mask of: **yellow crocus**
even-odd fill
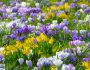
[[[57,10],[57,6],[53,5],[55,6],[51,6],[50,9],[53,10]]]
[[[88,62],[82,62],[82,65],[85,66],[86,69],[89,69],[90,67],[90,62],[86,61]]]
[[[61,5],[56,8],[59,10],[61,10],[65,8],[63,7],[65,6]]]
[[[29,47],[25,47],[23,51],[22,52],[23,54],[28,55],[30,51]]]
[[[56,70],[55,66],[51,66],[51,70]]]
[[[48,37],[43,33],[41,33],[40,36],[41,40],[44,41],[48,41]]]
[[[64,13],[60,14],[57,16],[63,19],[67,19],[69,17]]]
[[[70,8],[69,4],[67,3],[65,3],[64,6],[65,10],[69,10]]]
[[[41,42],[41,39],[38,35],[36,38],[37,42]]]
[[[50,44],[53,44],[54,40],[54,38],[52,36],[49,41]]]

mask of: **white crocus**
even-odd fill
[[[21,5],[23,7],[25,7],[27,5],[26,2],[22,2]]]
[[[39,3],[35,3],[35,6],[38,7],[40,6]]]
[[[59,59],[58,59],[54,61],[53,62],[54,65],[59,67],[60,66],[62,65],[63,61]]]

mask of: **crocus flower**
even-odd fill
[[[32,61],[30,60],[26,60],[26,64],[29,68],[32,67]]]
[[[65,26],[63,29],[64,33],[67,34],[69,33],[67,32],[69,32],[67,27]]]
[[[87,44],[88,48],[90,48],[90,42]]]
[[[77,0],[73,0],[73,2],[77,2]]]
[[[84,13],[89,13],[90,11],[90,7],[87,7],[84,11]]]
[[[24,62],[24,59],[23,58],[19,58],[18,61],[21,66]]]
[[[87,34],[88,38],[90,38],[90,33]]]
[[[87,33],[87,30],[80,30],[80,34],[82,35]]]
[[[64,64],[63,63],[62,70],[75,70],[75,67],[71,64],[68,65]]]
[[[2,61],[4,56],[1,54],[0,55],[0,63]]]
[[[54,65],[59,67],[60,66],[62,65],[63,61],[59,59],[57,59],[54,61],[53,62]]]
[[[71,10],[73,7],[74,9],[76,5],[74,4],[76,3],[71,3],[70,6]]]
[[[37,67],[41,67],[40,68],[44,66],[52,66],[53,64],[51,60],[47,58],[40,58],[37,63]]]

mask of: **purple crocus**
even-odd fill
[[[64,2],[56,2],[56,5],[59,6],[64,4]]]
[[[87,58],[83,58],[83,61],[86,62],[90,59]]]
[[[24,62],[24,59],[23,58],[19,58],[18,61],[21,66]]]
[[[73,0],[73,2],[77,2],[77,0]]]
[[[87,44],[88,48],[90,48],[90,42]]]
[[[72,21],[75,23],[79,22],[75,19]]]
[[[21,17],[21,19],[20,19],[22,23],[26,21],[26,18],[25,17]]]
[[[18,10],[18,8],[17,7],[13,7],[11,8],[12,12],[17,12]]]
[[[75,8],[76,4],[75,3],[71,3],[70,6],[71,10],[73,8]]]
[[[90,7],[87,7],[84,11],[84,13],[89,13],[90,11]]]
[[[36,38],[34,38],[34,42],[36,45],[37,41]]]
[[[63,30],[65,34],[68,34],[68,27],[64,26]]]
[[[78,40],[78,38],[79,40],[78,35],[76,30],[72,30],[74,31],[71,31],[72,40]]]
[[[0,62],[1,62],[4,56],[1,54],[0,55]]]
[[[26,64],[29,68],[32,67],[32,61],[30,60],[26,60]]]
[[[90,38],[90,32],[87,34],[88,38]]]
[[[7,19],[8,18],[8,14],[7,13],[3,13],[3,18]]]

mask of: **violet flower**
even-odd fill
[[[30,60],[26,60],[26,64],[29,68],[32,67],[32,61]]]
[[[24,62],[24,59],[23,58],[19,58],[18,61],[21,66]]]
[[[0,63],[2,61],[4,56],[1,54],[0,55]]]

